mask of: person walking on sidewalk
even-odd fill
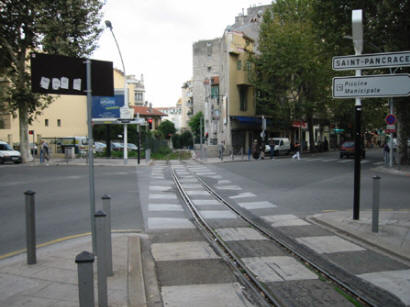
[[[300,160],[301,159],[300,156],[300,145],[297,141],[294,146],[296,152],[292,157],[292,159],[296,159]]]
[[[43,140],[41,142],[40,157],[40,161],[42,164],[45,160],[46,161],[46,165],[48,165],[49,159],[49,147],[47,142]]]
[[[220,160],[223,161],[224,145],[224,141],[220,141],[222,142],[218,144],[218,155]]]
[[[386,141],[383,148],[384,154],[384,161],[385,165],[388,165],[389,163],[389,158],[390,148],[387,142]]]

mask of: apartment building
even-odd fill
[[[226,28],[221,38],[198,41],[193,44],[193,79],[192,83],[193,103],[193,114],[203,111],[205,122],[205,133],[208,133],[208,145],[215,145],[221,142],[225,143],[226,148],[237,151],[241,148],[248,148],[252,140],[260,130],[261,116],[256,115],[256,107],[255,92],[248,79],[248,75],[250,68],[249,55],[257,51],[257,42],[260,24],[262,20],[263,11],[270,6],[256,6],[247,9],[247,15],[243,14],[236,17],[234,24]]]

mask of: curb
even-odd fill
[[[142,267],[141,246],[140,239],[137,235],[132,237],[128,237],[127,269],[127,300],[128,306],[137,307],[146,307],[147,305],[145,289],[145,285]]]

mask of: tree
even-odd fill
[[[274,121],[286,123],[288,129],[292,120],[307,120],[309,129],[309,138],[313,141],[313,120],[315,115],[326,114],[327,109],[326,104],[329,100],[327,94],[330,86],[329,69],[323,61],[321,54],[321,46],[311,23],[311,0],[277,0],[272,6],[271,10],[266,11],[261,27],[259,39],[259,53],[251,58],[255,65],[255,72],[251,81],[258,91],[256,112],[271,115]]]
[[[410,0],[371,1],[345,0],[321,1],[315,0],[313,3],[313,16],[312,20],[315,30],[323,43],[324,47],[324,52],[330,60],[331,56],[354,54],[352,42],[345,38],[351,34],[351,11],[354,9],[363,9],[364,23],[364,49],[363,53],[386,52],[408,50],[410,49],[410,20],[408,17],[410,13]],[[399,125],[399,138],[400,142],[399,146],[400,160],[400,164],[408,164],[407,140],[410,135],[410,102],[409,98],[394,99]],[[363,116],[369,111],[376,112],[375,108],[380,110],[376,115],[380,123],[380,118],[384,118],[388,111],[386,100],[384,100],[384,113],[382,107],[383,101],[374,101],[370,102],[366,101],[363,108]],[[379,71],[370,73],[389,73],[385,69]],[[399,72],[409,72],[408,68],[402,70]],[[343,103],[345,109],[349,104]],[[353,107],[351,107],[349,112],[353,112]]]
[[[174,123],[168,120],[166,120],[161,122],[158,128],[162,135],[165,139],[170,139],[171,135],[175,133],[176,131]]]
[[[192,116],[188,124],[191,129],[192,132],[195,136],[197,141],[200,137],[200,125],[201,119],[203,124],[204,122],[204,117],[202,112],[199,112]]]
[[[28,145],[28,125],[52,100],[52,96],[35,94],[31,92],[30,76],[27,64],[30,52],[41,50],[49,53],[80,57],[89,55],[96,48],[97,38],[102,30],[99,26],[101,19],[101,9],[103,5],[103,0],[73,0],[69,1],[61,0],[39,0],[35,1],[27,0],[2,0],[0,4],[0,43],[1,49],[0,72],[8,79],[8,85],[5,93],[8,103],[7,107],[9,111],[19,115],[20,148],[24,162],[28,160],[30,156]]]

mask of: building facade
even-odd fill
[[[61,95],[57,96],[53,95],[55,100],[37,116],[29,126],[28,129],[34,131],[34,141],[31,135],[30,142],[39,143],[40,139],[44,138],[51,139],[88,135],[87,116],[87,105],[86,96],[74,95]],[[19,118],[10,113],[4,113],[0,115],[0,140],[4,141],[12,145],[16,145],[20,143],[19,132]],[[143,75],[139,80],[132,75],[127,76],[128,104],[131,108],[135,105],[143,104],[145,97],[145,93]],[[124,74],[121,70],[115,69],[113,71],[115,93],[124,93]]]
[[[255,91],[248,79],[251,66],[249,55],[257,51],[257,43],[263,11],[270,6],[256,6],[248,9],[246,13],[236,17],[234,24],[226,28],[221,38],[200,41],[193,44],[193,81],[192,85],[193,101],[193,110],[194,114],[200,111],[204,112],[205,128],[205,133],[208,133],[207,145],[215,145],[219,143],[224,143],[226,148],[235,152],[248,148],[261,128],[261,116],[256,115],[256,106]]]

